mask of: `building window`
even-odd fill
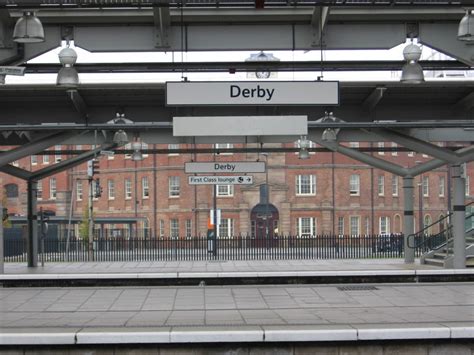
[[[398,151],[396,150],[398,147],[397,143],[393,143],[392,141],[392,149],[394,149],[391,153],[392,156],[396,156],[398,155]]]
[[[160,221],[159,228],[159,234],[160,238],[163,238],[165,235],[165,221],[161,219]]]
[[[124,147],[124,150],[132,150],[132,145],[131,143],[127,143]],[[131,159],[132,155],[131,153],[127,153],[126,155],[125,153],[125,159]]]
[[[234,188],[233,185],[217,185],[217,196],[222,197],[229,196],[233,196],[234,192]]]
[[[308,148],[314,148],[316,147],[316,143],[312,141],[308,140],[309,143]],[[301,140],[300,139],[294,142],[295,149],[296,148],[300,149],[300,144]],[[316,154],[316,152],[309,152],[309,154],[313,154],[312,155]],[[299,154],[299,152],[295,152],[294,154]]]
[[[5,184],[5,189],[6,197],[9,198],[17,198],[19,194],[18,191],[18,185],[16,184],[7,184],[6,186]]]
[[[31,165],[37,165],[38,162],[37,155],[32,155],[31,158]]]
[[[305,195],[316,195],[316,176],[314,175],[297,175],[296,178],[296,195],[304,196]]]
[[[177,219],[171,219],[170,222],[170,237],[174,239],[177,239],[179,236],[179,220]]]
[[[445,195],[445,177],[443,176],[439,176],[439,197],[444,197]]]
[[[370,221],[369,217],[366,217],[365,220],[365,229],[366,235],[370,235],[371,234]]]
[[[49,164],[49,155],[45,154],[44,156],[43,154],[43,164]]]
[[[349,145],[350,148],[355,148],[355,149],[359,148],[360,144],[359,146],[359,142],[350,142]]]
[[[192,221],[191,219],[187,219],[185,222],[185,234],[186,238],[191,238],[192,236]]]
[[[316,219],[313,217],[301,217],[297,219],[297,235],[301,237],[315,236],[316,234]]]
[[[82,201],[83,197],[83,188],[82,181],[76,181],[76,197],[77,201]]]
[[[55,200],[57,196],[57,189],[56,182],[56,178],[51,178],[50,181],[50,198],[51,200]]]
[[[344,217],[338,217],[338,235],[344,235]]]
[[[350,175],[350,195],[353,196],[359,196],[360,194],[360,175],[355,174],[351,174],[353,175]]]
[[[19,167],[19,162],[20,161],[16,160],[12,162],[12,165],[16,167]]]
[[[350,234],[353,236],[358,236],[360,233],[360,217],[358,216],[351,216],[350,219]]]
[[[383,175],[379,175],[378,178],[378,195],[380,196],[384,196],[384,186],[385,176]]]
[[[408,156],[410,157],[414,157],[415,156],[415,152],[414,151],[410,151],[409,153],[408,151]]]
[[[214,148],[215,150],[224,149],[229,149],[233,148],[233,144],[229,143],[220,143],[218,144],[214,144]],[[230,152],[219,152],[220,155],[231,155],[234,153]]]
[[[114,200],[115,198],[115,187],[114,180],[108,180],[108,199],[110,200]]]
[[[218,226],[217,231],[217,236],[220,238],[229,238],[233,236],[234,232],[234,220],[230,218],[221,218],[221,222]]]
[[[126,180],[125,178],[125,198],[126,200],[130,200],[132,197],[132,186],[131,181],[128,177]]]
[[[423,194],[424,197],[428,197],[429,195],[429,177],[427,176],[423,176],[422,182]]]
[[[390,218],[385,216],[383,216],[379,218],[379,233],[381,234],[386,233],[390,233]]]
[[[61,152],[61,145],[56,145],[55,147],[55,151],[60,152],[55,154],[55,163],[56,163],[60,162],[62,158],[61,155],[60,150]]]
[[[397,175],[392,175],[392,196],[398,196],[399,184],[399,179]]]
[[[432,233],[432,229],[431,227],[432,221],[431,217],[428,213],[424,218],[424,234],[431,235]]]
[[[168,144],[168,150],[176,150],[180,149],[180,145],[178,144]],[[180,154],[176,152],[168,153],[168,156],[176,156]]]
[[[148,153],[144,153],[144,151],[148,150],[149,148],[148,144],[144,142],[141,142],[142,157],[145,158],[146,158],[150,155]]]
[[[42,200],[43,192],[43,183],[42,181],[38,181],[37,184],[37,190],[36,195],[38,200]]]
[[[466,196],[470,196],[470,176],[466,176],[465,181],[465,194]],[[471,218],[474,222],[474,217],[472,218]]]
[[[142,176],[142,198],[144,199],[148,199],[149,197],[149,183],[148,176],[144,176],[143,178]]]
[[[179,197],[180,195],[180,177],[178,176],[170,176],[169,179],[169,197]]]
[[[384,147],[384,142],[378,142],[378,148],[379,148],[383,149],[378,152],[379,155],[383,155],[385,154],[384,149],[383,151]]]

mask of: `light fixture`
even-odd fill
[[[132,148],[134,151],[131,158],[134,161],[140,161],[144,159],[141,151],[142,147],[142,143],[138,141],[136,141],[132,143]]]
[[[0,73],[0,84],[5,84],[5,79],[6,75],[1,75]]]
[[[79,84],[79,76],[76,69],[72,66],[76,63],[77,58],[77,54],[74,49],[70,48],[68,43],[68,47],[62,49],[58,55],[60,63],[64,66],[59,70],[57,78],[57,85],[65,87],[77,87]]]
[[[260,53],[255,54],[251,54],[249,58],[246,59],[246,62],[260,62],[260,63],[281,61],[277,58],[271,53],[266,53],[263,51],[258,52]],[[247,74],[247,78],[251,78],[255,77],[259,79],[267,79],[271,77],[276,75],[276,73],[272,73],[267,67],[262,67],[258,69],[253,73],[249,72]]]
[[[307,140],[306,136],[301,136],[301,137],[298,142],[299,143],[299,147],[300,149],[298,153],[300,159],[304,160],[305,159],[309,159],[309,153],[308,149],[310,146],[310,142],[311,141]]]
[[[403,53],[404,58],[407,62],[402,68],[402,72],[400,81],[404,83],[413,84],[418,84],[424,82],[423,70],[421,66],[418,62],[421,56],[422,51],[420,47],[412,43],[411,43],[404,48]]]
[[[14,28],[13,35],[13,41],[21,43],[33,43],[44,42],[45,39],[44,34],[44,30],[41,21],[35,16],[34,12],[30,11],[25,11],[21,17],[17,21]]]
[[[123,130],[119,130],[117,131],[116,131],[113,138],[113,142],[119,145],[123,145],[127,143],[128,143],[128,137],[127,133]]]
[[[459,24],[458,31],[458,36],[457,36],[459,40],[464,41],[470,42],[474,41],[474,16],[471,9],[467,9],[465,14],[461,20]]]
[[[323,131],[322,136],[322,140],[328,142],[336,142],[337,140],[337,136],[340,130],[339,128],[327,128]],[[324,123],[330,123],[341,122],[341,120],[333,115],[333,112],[330,112],[326,111],[324,115],[324,116],[317,120],[318,121]]]

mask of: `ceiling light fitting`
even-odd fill
[[[60,63],[64,66],[59,70],[57,78],[57,85],[65,87],[77,87],[79,84],[79,76],[77,70],[73,66],[77,60],[77,53],[68,45],[67,47],[62,49],[58,55]]]
[[[32,11],[25,11],[21,17],[17,21],[14,28],[13,35],[13,41],[20,43],[37,43],[45,41],[44,30],[41,22]]]
[[[424,77],[423,70],[421,66],[418,62],[421,56],[422,50],[419,46],[411,43],[404,48],[403,53],[404,58],[407,62],[402,68],[402,73],[400,81],[404,83],[411,84],[418,84],[424,82]]]
[[[459,24],[457,38],[462,41],[469,42],[474,42],[474,15],[472,12],[472,10],[468,9]]]

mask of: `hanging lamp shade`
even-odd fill
[[[472,12],[472,10],[467,10],[466,13],[459,23],[458,32],[458,39],[462,41],[473,42],[474,40],[474,16]]]
[[[402,68],[402,73],[400,81],[404,83],[411,84],[417,84],[421,83],[425,81],[424,78],[423,70],[420,64],[414,61],[405,64]]]
[[[79,84],[79,78],[77,70],[74,67],[70,66],[65,66],[60,69],[57,76],[57,84],[58,86],[67,87],[77,87]]]
[[[13,41],[21,43],[34,43],[43,42],[45,39],[44,34],[44,30],[41,21],[35,16],[34,12],[26,11],[28,12],[24,12],[23,16],[18,19],[15,25],[13,33]]]

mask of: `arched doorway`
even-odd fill
[[[273,204],[259,203],[251,210],[251,233],[253,238],[260,239],[273,238],[278,234],[279,224],[279,213],[277,208]]]

